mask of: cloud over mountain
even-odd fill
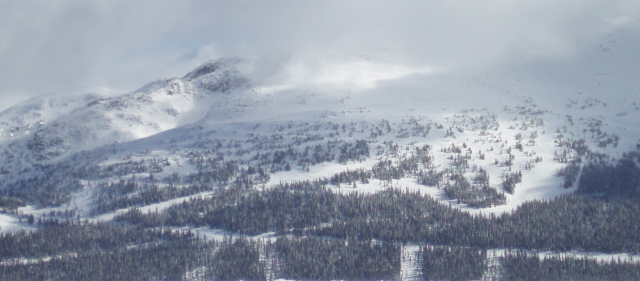
[[[12,2],[3,0],[0,15],[0,109],[33,95],[77,87],[103,86],[130,91],[149,80],[181,74],[207,59],[220,56],[242,56],[269,57],[275,66],[284,64],[291,56],[338,61],[355,56],[389,54],[383,59],[395,64],[463,68],[510,63],[541,58],[569,58],[580,54],[582,45],[616,28],[639,29],[640,4],[634,1],[490,1],[407,1],[390,3],[382,1],[183,1],[166,0],[153,1],[57,1],[44,2],[26,1]]]

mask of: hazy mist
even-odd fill
[[[173,1],[169,0],[125,1],[0,1],[0,110],[29,97],[49,92],[81,87],[103,86],[130,92],[152,80],[182,75],[204,60],[222,56],[241,56],[268,60],[274,67],[286,64],[291,58],[311,64],[374,57],[383,62],[417,68],[461,69],[466,68],[489,68],[541,59],[557,59],[570,60],[580,57],[585,45],[608,33],[621,28],[639,30],[640,3],[636,1],[470,1],[363,1]]]

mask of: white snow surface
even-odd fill
[[[0,214],[0,233],[10,233],[22,230],[32,230],[37,229],[36,227],[28,224],[26,217],[21,220],[16,215],[4,214]]]

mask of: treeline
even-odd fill
[[[225,187],[230,186],[240,188],[252,188],[257,184],[266,182],[270,178],[262,168],[250,166],[245,167],[235,160],[226,160],[222,157],[206,158],[198,154],[190,154],[197,168],[197,172],[181,175],[176,173],[163,177],[158,177],[151,174],[147,177],[139,177],[133,176],[126,180],[122,179],[116,182],[103,182],[94,194],[94,205],[91,211],[91,215],[95,215],[124,208],[135,206],[143,206],[161,202],[180,197],[184,197],[211,190],[217,187]]]
[[[487,269],[487,251],[478,248],[429,246],[421,246],[418,254],[421,270],[421,276],[423,280],[449,280],[454,281],[477,280],[481,279]]]
[[[463,203],[475,208],[485,208],[498,205],[502,205],[506,202],[506,198],[504,194],[489,186],[489,177],[486,172],[486,171],[480,168],[472,183],[461,173],[451,173],[449,177],[450,181],[445,182],[443,189],[446,195],[453,199],[457,199],[458,203]]]
[[[191,230],[172,230],[168,228],[145,229],[110,223],[62,222],[52,220],[41,223],[40,229],[29,232],[22,231],[11,234],[3,234],[0,238],[0,275],[3,280],[224,280],[261,280],[282,278],[312,280],[340,279],[355,280],[397,279],[401,265],[400,257],[401,245],[357,241],[344,241],[332,239],[278,237],[275,243],[254,239],[225,237],[221,242],[207,241]]]
[[[185,280],[185,275],[190,271],[206,265],[211,259],[207,258],[213,249],[213,245],[198,240],[188,240],[156,245],[145,245],[128,249],[118,249],[110,251],[88,252],[83,252],[79,254],[55,257],[50,260],[42,260],[26,262],[15,261],[0,265],[0,276],[5,280],[153,280]]]
[[[162,160],[156,159],[134,161],[130,160],[103,166],[86,163],[79,164],[72,162],[81,158],[77,155],[73,155],[70,160],[73,165],[68,163],[59,163],[43,165],[35,165],[28,170],[21,171],[22,173],[33,175],[14,181],[8,181],[0,183],[6,188],[0,190],[0,196],[14,198],[38,207],[46,207],[59,206],[70,202],[72,193],[82,189],[81,179],[100,179],[110,177],[118,177],[130,174],[139,173],[153,173],[162,172],[163,167],[169,165],[166,159]]]
[[[180,197],[190,196],[195,194],[213,189],[215,187],[208,185],[198,185],[178,186],[170,184],[161,188],[158,183],[152,182],[138,183],[134,178],[127,180],[122,180],[112,183],[106,183],[100,186],[94,194],[94,205],[90,211],[90,215],[97,215],[124,208],[135,206],[143,206],[151,204],[158,203]]]
[[[274,245],[279,261],[275,275],[280,278],[298,280],[383,280],[398,279],[401,268],[401,247],[395,244],[354,241],[331,240],[315,238],[289,238],[279,237]]]
[[[631,223],[640,219],[640,203],[630,200],[615,202],[606,202],[578,195],[565,195],[551,201],[534,201],[525,203],[516,210],[499,216],[474,216],[464,212],[444,206],[430,197],[414,193],[389,190],[371,195],[360,195],[359,200],[351,201],[352,209],[358,210],[373,201],[380,204],[371,215],[354,213],[328,225],[314,229],[314,234],[344,238],[355,237],[362,239],[378,239],[384,241],[411,242],[423,242],[441,245],[473,246],[482,248],[541,249],[563,251],[574,250],[636,253],[640,252],[640,225]]]
[[[70,222],[62,222],[54,219],[50,220],[38,219],[37,224],[41,227],[36,231],[26,231],[22,230],[14,233],[0,233],[0,258],[35,258],[68,253],[101,251],[122,248],[126,248],[128,245],[150,243],[161,240],[168,241],[194,236],[190,231],[182,233],[170,231],[166,229],[144,229],[139,227],[125,226],[120,226],[110,223],[91,223],[74,221]]]
[[[527,254],[519,251],[515,253],[510,253],[505,256],[502,263],[503,275],[504,280],[546,280],[550,281],[571,280],[594,281],[615,281],[640,280],[640,263],[616,260],[600,262],[590,259],[582,258],[560,257],[550,257],[542,258],[536,254]]]
[[[5,261],[0,265],[0,276],[5,280],[195,280],[266,280],[264,262],[260,258],[259,251],[264,251],[266,244],[241,238],[235,239],[226,239],[222,242],[208,242],[202,239],[182,233],[175,235],[176,239],[170,240],[159,240],[152,243],[130,245],[128,247],[94,251],[88,251],[58,255],[50,259],[24,260],[17,259]]]
[[[106,165],[94,165],[90,158],[99,159],[98,155],[75,154],[71,159],[83,164],[77,166],[65,163],[34,167],[34,176],[11,184],[3,190],[5,197],[16,198],[37,206],[58,206],[70,201],[72,193],[82,188],[79,179],[101,179],[117,177],[125,177],[119,182],[106,180],[100,184],[91,216],[127,207],[147,205],[210,190],[215,187],[236,187],[251,188],[270,179],[269,173],[290,170],[296,167],[304,169],[322,162],[335,161],[342,163],[366,159],[371,153],[368,141],[356,139],[352,141],[330,140],[317,144],[301,141],[298,145],[283,143],[287,140],[280,134],[269,138],[257,136],[247,141],[264,148],[253,152],[245,147],[244,142],[227,140],[214,142],[210,150],[194,150],[187,153],[188,162],[196,168],[195,172],[181,175],[176,173],[154,179],[152,174],[160,172],[170,164],[167,158],[132,160],[128,158],[123,162]],[[456,180],[457,175],[463,177],[468,166],[466,150],[454,146],[450,152],[456,154],[453,158],[456,169],[442,172],[434,170],[429,145],[412,147],[407,155],[401,154],[399,144],[385,141],[386,154],[395,160],[383,159],[371,170],[360,170],[358,175],[351,174],[339,175],[331,180],[332,184],[347,183],[355,186],[356,180],[365,183],[374,178],[389,184],[394,180],[406,177],[418,177],[421,183],[443,187],[450,197],[473,207],[485,207],[504,204],[504,195],[488,185],[466,184],[461,180]],[[412,125],[424,134],[424,126],[419,126],[416,120],[410,120],[406,132],[411,131]],[[149,179],[142,176],[126,176],[149,172]],[[335,124],[324,129],[341,130]],[[228,155],[235,159],[228,160],[222,155]],[[434,172],[436,177],[424,178]],[[377,126],[389,126],[383,122]]]
[[[189,162],[195,166],[197,171],[182,176],[176,173],[156,179],[151,173],[148,178],[134,176],[126,180],[121,178],[119,182],[103,182],[95,195],[94,206],[91,211],[91,215],[95,215],[124,208],[135,206],[143,206],[176,198],[193,195],[205,191],[209,191],[217,187],[252,188],[258,184],[267,182],[270,178],[268,172],[274,172],[292,169],[290,162],[296,160],[303,165],[311,165],[326,161],[332,161],[337,160],[341,162],[352,160],[361,160],[369,156],[369,144],[361,139],[353,142],[331,141],[323,145],[307,146],[302,154],[291,148],[285,151],[276,151],[263,156],[258,152],[250,161],[224,160],[223,156],[213,152],[204,153],[198,152],[189,152]],[[368,182],[369,173],[360,170],[359,179]],[[338,182],[346,180],[347,173],[333,180]]]
[[[612,199],[627,198],[633,198],[640,201],[640,151],[627,153],[616,164],[611,164],[604,162],[593,162],[585,165],[580,176],[580,181],[578,191],[580,193]]]
[[[143,229],[138,227],[122,226],[111,223],[63,222],[55,220],[38,221],[40,228],[29,232],[22,231],[0,235],[0,274],[3,280],[125,280],[182,279],[187,271],[206,265],[212,260],[209,254],[217,245],[201,240],[191,230],[177,231],[166,229]]]
[[[16,211],[18,207],[22,207],[26,206],[26,203],[22,200],[18,198],[10,197],[6,197],[2,196],[4,197],[0,197],[0,212],[14,212]]]
[[[168,159],[161,159],[152,158],[152,159],[134,161],[136,160],[128,160],[107,165],[80,165],[68,170],[69,176],[78,179],[89,179],[94,180],[115,177],[121,177],[132,174],[153,173],[158,173],[162,172],[164,168],[170,165]]]
[[[42,207],[59,206],[70,201],[71,197],[71,193],[83,189],[79,180],[66,177],[60,174],[52,174],[48,173],[41,177],[33,177],[19,180],[9,184],[5,184],[5,188],[0,191],[0,196],[8,198],[12,198],[35,205],[37,207]]]
[[[340,163],[345,163],[349,161],[361,161],[370,156],[370,147],[367,141],[363,140],[348,141],[340,140],[329,140],[324,143],[300,147],[296,147],[290,145],[285,149],[280,149],[263,153],[259,151],[267,150],[264,147],[251,157],[249,163],[254,166],[265,167],[265,170],[272,173],[283,171],[291,170],[292,166],[296,165],[304,169],[317,164],[325,162],[337,161]],[[266,147],[272,149],[271,147]]]
[[[351,184],[354,188],[357,187],[356,181],[359,181],[364,184],[367,184],[372,177],[372,173],[364,168],[360,168],[355,170],[349,170],[335,174],[329,178],[329,182],[331,185],[340,186],[340,184]]]
[[[215,190],[212,196],[208,198],[198,197],[170,206],[161,213],[150,213],[144,214],[137,209],[132,209],[125,213],[117,215],[114,219],[118,221],[126,221],[133,224],[147,227],[164,226],[207,226],[213,228],[220,228],[247,234],[258,234],[268,232],[284,233],[293,228],[302,229],[330,221],[335,213],[336,199],[339,195],[331,192],[325,187],[328,181],[323,180],[286,183],[261,191],[253,189],[248,190],[235,188]]]
[[[484,208],[503,204],[507,201],[505,195],[489,185],[489,177],[485,170],[474,167],[470,169],[468,162],[470,155],[465,144],[461,147],[454,145],[442,149],[442,152],[451,153],[450,157],[452,168],[437,171],[433,166],[433,157],[430,153],[431,147],[427,145],[413,147],[406,156],[399,153],[400,147],[392,142],[385,142],[385,148],[388,155],[398,160],[396,161],[381,159],[371,170],[371,177],[387,182],[411,176],[415,177],[420,184],[442,188],[446,195],[460,203],[476,208]],[[468,172],[474,173],[476,175],[471,179],[464,175]]]
[[[563,187],[567,188],[572,187],[579,174],[581,170],[581,166],[580,165],[576,160],[572,160],[564,167],[559,170],[558,170],[557,174],[558,176],[562,176],[564,179]]]
[[[249,234],[256,234],[268,232],[306,234],[367,241],[374,239],[387,242],[409,242],[480,247],[484,249],[495,248],[602,251],[640,253],[640,224],[628,223],[640,220],[640,204],[634,201],[607,202],[579,195],[565,195],[553,200],[527,202],[511,213],[486,216],[473,215],[450,207],[426,195],[411,191],[387,190],[371,194],[354,192],[346,194],[333,192],[325,187],[327,180],[282,185],[262,191],[234,189],[218,190],[209,198],[197,198],[169,207],[163,212],[142,213],[134,209],[117,216],[115,220],[148,227],[157,226],[205,226]]]
[[[198,277],[211,278],[215,278],[215,280],[266,280],[265,261],[261,261],[260,251],[265,251],[269,245],[259,241],[250,240],[242,237],[238,238],[225,237],[213,257],[212,261],[208,263],[209,267]],[[208,257],[205,253],[204,257]]]
[[[264,251],[267,244],[246,239],[225,239],[220,243],[206,241],[190,230],[173,230],[166,228],[146,229],[109,223],[65,222],[49,220],[40,222],[41,228],[28,232],[24,231],[0,235],[0,275],[3,280],[189,280],[196,278],[223,280],[265,280],[264,262],[260,260],[259,251]]]

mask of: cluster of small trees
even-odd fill
[[[403,121],[398,127],[396,131],[396,138],[407,138],[411,136],[416,137],[426,137],[429,133],[431,129],[431,123],[424,124],[414,117],[410,117],[407,121]]]
[[[558,170],[557,174],[558,176],[562,176],[564,179],[563,187],[566,188],[572,187],[579,174],[581,170],[581,166],[576,160],[572,160],[564,167],[559,170]]]
[[[131,160],[105,165],[98,165],[86,163],[78,164],[76,163],[72,164],[63,162],[44,165],[35,165],[28,170],[22,171],[29,177],[23,177],[15,181],[9,181],[0,183],[5,188],[0,190],[0,195],[5,197],[12,198],[40,207],[45,207],[58,206],[69,203],[72,197],[71,194],[83,188],[80,179],[102,179],[112,177],[118,177],[138,173],[155,173],[162,172],[163,168],[168,165],[168,160],[154,159],[136,161]],[[81,155],[74,155],[70,160],[71,163],[79,159]]]
[[[157,182],[149,182],[139,183],[134,179],[126,180],[120,180],[119,182],[104,184],[94,193],[94,205],[90,213],[94,215],[100,214],[119,209],[135,206],[144,206],[150,204],[157,203],[180,197],[188,196],[213,189],[214,187],[210,185],[198,185],[194,184],[185,186],[177,186],[170,183],[164,187],[160,187]]]
[[[513,173],[505,173],[503,176],[503,187],[508,193],[513,194],[515,189],[516,184],[521,183],[522,181],[522,173],[523,172],[520,171]]]
[[[470,183],[468,179],[461,173],[451,173],[449,177],[450,181],[446,182],[443,188],[445,194],[451,198],[455,199],[460,203],[464,203],[472,207],[481,208],[490,207],[496,205],[501,205],[505,203],[506,199],[505,195],[499,192],[495,189],[489,186],[489,177],[484,170],[480,169],[474,180],[474,184]]]
[[[71,197],[71,193],[79,190],[83,187],[78,180],[69,178],[62,175],[57,174],[50,177],[37,177],[37,176],[19,180],[11,184],[0,190],[0,194],[4,197],[20,200],[34,205],[38,207],[57,206],[70,202]]]
[[[387,153],[392,157],[398,159],[395,161],[382,159],[371,169],[372,177],[378,179],[388,182],[394,179],[398,179],[409,176],[415,176],[420,184],[439,187],[444,189],[446,195],[453,199],[473,207],[481,208],[504,204],[506,200],[505,195],[493,188],[489,186],[489,178],[485,170],[480,169],[471,183],[465,175],[468,171],[469,167],[468,163],[469,155],[462,155],[463,149],[453,144],[451,147],[443,148],[443,152],[452,153],[451,159],[452,168],[445,169],[439,171],[434,168],[432,163],[433,157],[430,153],[430,146],[415,147],[408,155],[400,155],[398,145],[387,141],[386,146]],[[475,167],[471,172],[476,171]]]
[[[113,177],[121,177],[132,174],[153,173],[157,173],[162,172],[165,167],[170,165],[167,159],[160,159],[153,158],[145,160],[127,160],[107,165],[80,165],[68,170],[72,178],[83,179],[101,179]]]
[[[359,181],[364,184],[367,184],[372,177],[372,173],[364,168],[360,168],[355,170],[349,170],[336,174],[329,178],[329,183],[332,185],[338,186],[341,184],[350,184],[356,188],[356,182]]]
[[[418,172],[416,176],[417,178],[418,183],[422,184],[423,185],[440,187],[443,182],[445,174],[445,172],[443,171],[437,171],[433,169],[430,169],[425,171],[425,170]]]
[[[368,142],[364,140],[345,141],[343,140],[329,140],[320,144],[310,144],[299,148],[289,145],[283,149],[276,149],[265,153],[257,152],[250,159],[248,164],[263,168],[267,171],[272,173],[291,170],[293,165],[305,168],[321,163],[326,162],[337,161],[341,163],[345,163],[349,161],[361,161],[370,156],[370,148]]]

